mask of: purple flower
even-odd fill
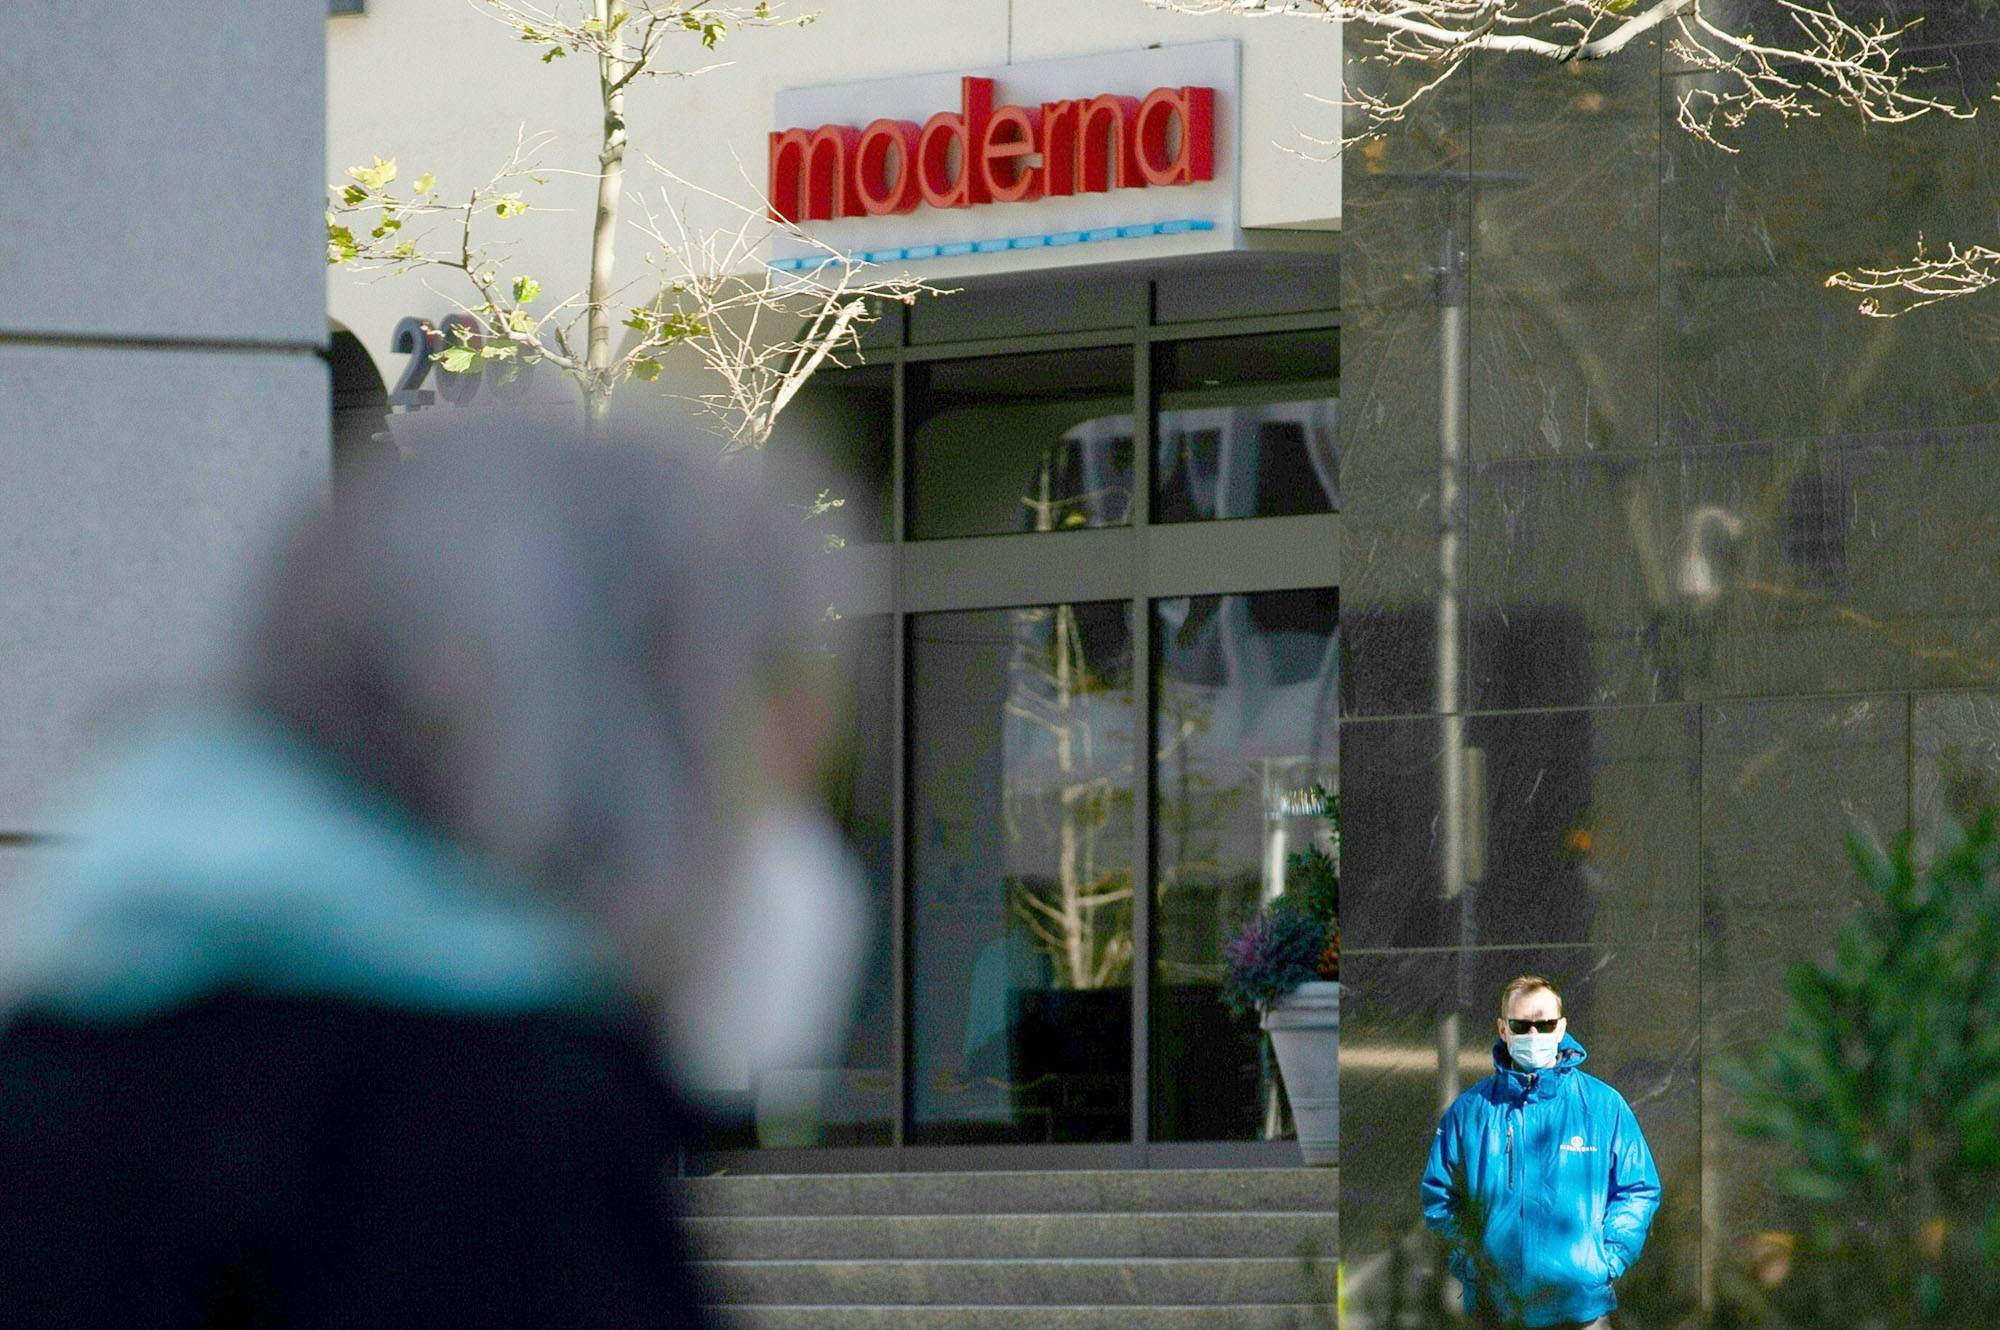
[[[1303,983],[1317,978],[1317,967],[1333,924],[1327,920],[1314,917],[1283,898],[1253,914],[1236,937],[1222,947],[1225,972],[1220,994],[1226,1007],[1239,1018],[1267,1002],[1287,995]]]

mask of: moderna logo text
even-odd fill
[[[877,119],[863,128],[835,124],[773,132],[768,143],[771,216],[785,222],[910,213],[921,206],[959,208],[1133,188],[1187,185],[1214,178],[1214,90],[1207,87],[1157,88],[1142,99],[1112,94],[1034,106],[994,105],[994,79],[964,77],[959,110],[939,112],[921,126],[909,120]]]

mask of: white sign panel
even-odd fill
[[[1238,248],[1239,50],[1232,40],[781,91],[767,165],[772,208],[836,251],[923,275],[963,275],[1205,252]],[[825,252],[786,236],[776,244],[772,265],[797,271],[823,261]]]

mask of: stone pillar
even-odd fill
[[[121,703],[151,701],[214,670],[280,517],[325,495],[329,451],[323,208],[325,0],[246,5],[227,0],[131,5],[102,0],[12,0],[0,74],[0,878],[52,829],[44,803],[100,723],[115,723]]]

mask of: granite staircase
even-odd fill
[[[732,1330],[1278,1330],[1336,1330],[1337,1181],[1334,1169],[726,1176],[687,1180],[694,1243],[721,1322]]]

